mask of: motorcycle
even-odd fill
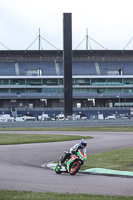
[[[79,171],[81,166],[83,165],[84,161],[88,160],[87,159],[87,156],[80,151],[82,150],[77,150],[79,151],[75,154],[71,154],[69,159],[66,159],[66,160],[63,166],[62,166],[60,162],[59,162],[55,168],[56,175],[57,174],[66,173],[70,173],[70,175],[74,175]],[[66,154],[69,152],[65,152]]]

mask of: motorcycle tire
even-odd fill
[[[76,161],[71,165],[70,170],[70,175],[75,175],[79,170],[82,164],[80,162]]]
[[[61,166],[59,165],[58,164],[55,168],[56,175],[57,174],[61,174],[62,172],[61,170],[60,172]]]

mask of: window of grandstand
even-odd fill
[[[123,92],[128,93],[129,93],[133,92],[133,89],[129,88],[125,88],[124,87]]]
[[[60,94],[64,91],[63,90],[62,88],[43,88],[42,91],[42,93],[55,93]]]
[[[2,89],[1,87],[0,92],[1,93],[8,93],[10,91],[7,89]]]
[[[74,85],[90,85],[90,79],[74,79],[73,82]]]
[[[63,85],[63,79],[58,79],[58,83],[59,85]]]
[[[91,79],[91,84],[94,85],[121,85],[122,83],[122,79],[116,79],[108,78],[109,79],[104,78],[106,79],[100,78],[98,79]]]
[[[58,85],[58,80],[56,79],[45,79],[43,80],[44,84],[45,85]]]
[[[27,79],[27,85],[42,85],[41,80],[42,79]]]
[[[106,79],[99,78],[101,79],[91,79],[92,86],[93,85],[102,85],[107,84],[106,81]]]
[[[124,80],[124,84],[128,85],[129,84],[133,84],[133,79],[129,78],[127,79],[126,77]]]
[[[109,79],[106,80],[108,85],[121,85],[122,83],[122,79],[121,79],[107,78]]]
[[[0,81],[0,85],[9,85],[9,80],[7,79],[1,79]]]
[[[10,85],[25,85],[25,80],[23,79],[10,79]]]

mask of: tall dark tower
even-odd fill
[[[64,76],[64,113],[65,117],[69,116],[70,114],[72,117],[73,111],[73,106],[72,89],[72,22],[71,13],[63,13],[63,58]]]

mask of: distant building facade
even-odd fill
[[[39,50],[17,51],[4,51],[0,51],[0,109],[9,108],[34,108],[42,110],[45,108],[63,108],[63,96],[64,98],[63,89],[63,51],[56,50],[52,51],[52,50],[43,51]],[[73,50],[72,74],[73,88],[73,107],[77,108],[82,107],[86,108],[91,107],[133,107],[133,50],[128,50],[124,51],[118,50]]]

